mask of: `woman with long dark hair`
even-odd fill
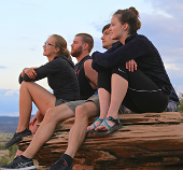
[[[95,126],[95,134],[108,134],[122,127],[122,126],[118,117],[118,111],[122,102],[128,108],[134,112],[138,113],[151,112],[162,112],[165,110],[168,103],[168,96],[171,90],[171,84],[160,56],[155,46],[145,36],[137,34],[137,30],[141,28],[141,23],[139,20],[139,12],[133,7],[128,8],[130,9],[119,10],[114,13],[112,17],[110,31],[111,31],[113,40],[118,40],[111,49],[104,53],[95,52],[93,55],[93,67],[98,73],[98,89],[100,104],[100,116],[94,124],[96,124],[87,128],[87,131],[91,129],[92,133]],[[132,61],[132,63],[137,64],[138,68],[133,73],[126,68],[126,62]]]

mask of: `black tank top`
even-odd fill
[[[87,77],[85,75],[84,66],[84,62],[89,59],[93,59],[89,56],[87,56],[83,58],[80,62],[75,65],[75,73],[77,78],[78,78],[80,90],[80,99],[84,100],[89,98],[89,97],[93,95],[96,90],[97,89],[93,89],[89,83],[89,81]]]

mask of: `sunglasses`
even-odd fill
[[[45,42],[44,43],[45,47],[49,46],[47,45],[55,46],[55,45]]]

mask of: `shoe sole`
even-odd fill
[[[105,131],[97,131],[93,134],[98,135],[107,135],[113,132],[114,131],[119,129],[122,128],[122,124],[118,125],[116,125],[109,130]]]
[[[31,170],[36,170],[38,169],[34,166],[30,166],[32,167],[27,167],[16,169],[4,168],[0,168],[0,170],[28,170],[33,169]]]
[[[86,133],[92,133],[97,132],[93,129],[91,130],[86,130]]]

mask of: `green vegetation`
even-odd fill
[[[8,148],[9,152],[9,155],[10,159],[13,159],[16,153],[17,149],[17,145],[15,145],[17,144],[13,145]]]
[[[2,144],[0,144],[0,150],[5,150],[6,149],[4,145]]]
[[[9,150],[9,158],[8,156],[4,156],[0,157],[0,165],[3,166],[1,165],[6,165],[13,161],[15,155],[17,150],[17,145],[15,145],[17,144],[13,145],[7,149],[5,149],[5,146],[4,145],[0,145],[1,147],[0,152],[2,150]]]
[[[0,164],[1,166],[9,164],[9,159],[3,156],[0,158]]]
[[[183,113],[183,93],[180,93],[179,96],[180,103],[179,108],[178,107],[179,112]]]
[[[0,146],[0,164],[1,166],[9,164],[11,162],[12,162],[13,159],[15,155],[17,150],[17,146],[16,144],[11,146],[12,147],[6,148],[5,149],[5,145],[6,141],[10,140],[12,138],[12,134],[10,133],[1,133],[0,136],[0,143],[1,141]],[[9,156],[8,154],[9,152]]]
[[[8,141],[12,138],[13,134],[11,133],[0,133],[0,142],[4,142]]]

